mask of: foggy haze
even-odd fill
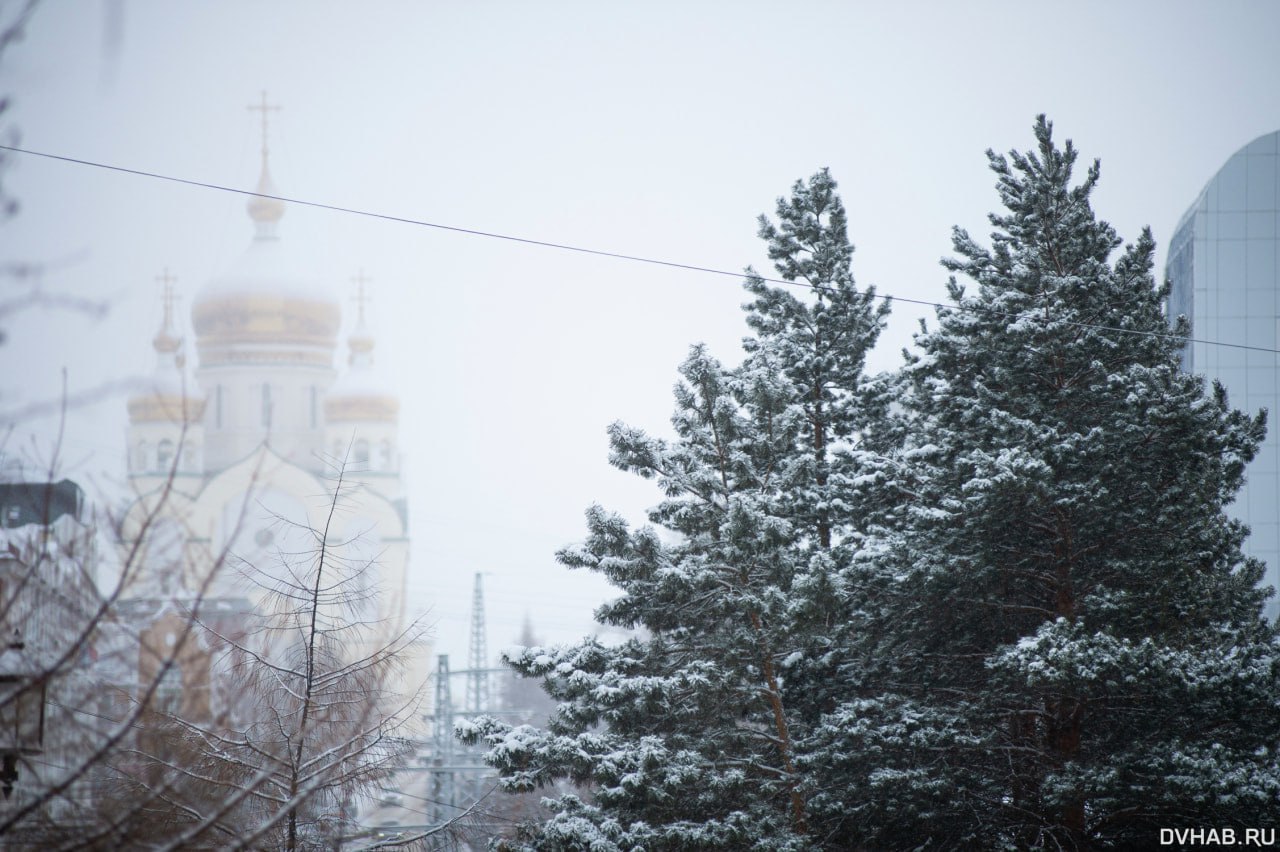
[[[1093,205],[1129,242],[1149,223],[1162,250],[1178,218],[1218,167],[1247,141],[1280,127],[1280,7],[1273,3],[979,4],[588,4],[49,3],[37,10],[24,41],[8,51],[0,77],[23,148],[247,190],[257,181],[261,125],[248,107],[263,91],[284,109],[270,118],[271,170],[281,195],[395,216],[723,269],[772,271],[754,224],[795,181],[830,166],[848,207],[858,283],[913,300],[945,301],[946,273],[938,266],[954,224],[985,238],[987,214],[997,203],[983,151],[1028,147],[1033,116],[1043,111],[1103,172]],[[729,363],[740,358],[742,288],[731,278],[630,263],[291,205],[279,226],[290,252],[342,297],[346,329],[354,316],[351,279],[361,269],[372,279],[369,317],[378,368],[399,391],[411,521],[410,603],[437,624],[436,651],[465,661],[473,573],[485,572],[490,650],[514,642],[526,613],[544,641],[570,641],[594,630],[589,610],[610,594],[605,582],[557,566],[554,551],[584,536],[583,509],[597,502],[639,523],[660,497],[654,486],[608,467],[605,428],[614,419],[666,435],[676,366],[697,341]],[[252,237],[243,196],[13,153],[3,179],[23,208],[0,232],[3,261],[45,264],[42,288],[109,304],[101,320],[60,309],[34,309],[7,321],[0,409],[8,413],[57,397],[64,366],[73,394],[149,373],[161,310],[157,277],[167,267],[178,279],[180,330],[188,339],[191,296],[238,257]],[[67,471],[107,496],[124,494],[124,394],[72,409],[62,450]],[[926,308],[898,303],[869,370],[894,368]],[[48,448],[54,421],[25,419],[9,446]]]

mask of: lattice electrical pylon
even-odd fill
[[[454,740],[453,733],[453,714],[450,678],[449,658],[446,654],[438,656],[435,689],[435,698],[433,740],[434,751],[438,756],[451,753]]]
[[[453,760],[453,714],[448,655],[439,655],[436,674],[434,719],[430,793],[432,824],[442,824],[454,815],[456,800]]]
[[[485,614],[481,572],[475,574],[471,619],[471,630],[469,664],[466,689],[466,708],[469,713],[476,714],[491,712],[489,666],[487,656]]]

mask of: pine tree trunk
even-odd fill
[[[781,696],[780,688],[769,649],[766,645],[762,661],[762,668],[766,682],[766,694],[773,716],[779,743],[778,747],[784,771],[787,775],[793,827],[797,834],[803,835],[808,833],[805,801],[799,790],[799,780],[794,766],[793,753],[794,749]],[[750,617],[752,625],[758,635],[763,635],[763,625],[758,613],[752,612]]]
[[[1050,743],[1056,767],[1061,768],[1076,758],[1080,749],[1085,701],[1077,698],[1063,698],[1049,703],[1045,709],[1053,727],[1050,737]],[[1069,832],[1072,838],[1078,842],[1084,837],[1086,825],[1085,814],[1085,800],[1081,797],[1076,797],[1063,805],[1060,817],[1062,826]]]
[[[826,506],[826,488],[828,481],[826,466],[826,432],[824,418],[825,413],[822,404],[822,382],[816,379],[812,392],[814,404],[812,423],[813,427],[813,447],[815,463],[815,480],[824,505],[818,515],[818,539],[822,549],[829,550],[831,546],[831,527],[829,510]],[[814,355],[821,355],[819,351]]]
[[[1082,698],[1063,697],[1045,708],[1051,722],[1050,743],[1054,766],[1061,768],[1078,756],[1081,741],[1082,721],[1085,702]],[[1072,573],[1074,535],[1070,520],[1058,514],[1059,541],[1055,548],[1055,555],[1058,565],[1056,576],[1057,582],[1055,606],[1058,617],[1073,621],[1076,617],[1076,605]],[[1064,805],[1060,816],[1063,827],[1078,841],[1083,838],[1085,829],[1085,800],[1077,797]]]

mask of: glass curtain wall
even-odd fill
[[[1260,137],[1234,154],[1212,179],[1183,216],[1171,241],[1166,273],[1173,286],[1168,307],[1170,316],[1185,315],[1192,321],[1192,338],[1269,349],[1280,349],[1278,292],[1280,287],[1280,178],[1276,164],[1280,155],[1280,131]],[[1249,349],[1192,342],[1184,349],[1183,368],[1223,382],[1233,406],[1252,413],[1263,407],[1269,412],[1268,435],[1258,457],[1247,467],[1247,484],[1230,511],[1252,528],[1245,551],[1267,563],[1267,583],[1280,588],[1280,354]],[[1273,598],[1267,609],[1272,618],[1280,611],[1280,601]]]

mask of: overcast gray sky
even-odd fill
[[[1148,223],[1162,248],[1182,212],[1233,151],[1280,126],[1280,2],[1239,2],[525,3],[49,2],[0,66],[0,90],[14,99],[7,121],[30,149],[249,189],[257,178],[259,120],[245,108],[264,89],[284,110],[272,119],[272,170],[281,194],[411,218],[733,270],[768,267],[753,221],[798,179],[829,165],[849,210],[857,279],[887,294],[943,301],[951,225],[983,235],[996,200],[983,150],[1028,147],[1037,112],[1104,167],[1094,206],[1130,240]],[[605,426],[616,418],[665,434],[676,367],[692,342],[704,341],[727,362],[738,359],[743,295],[736,280],[577,255],[293,206],[281,224],[281,237],[345,293],[358,268],[372,276],[378,361],[400,388],[411,492],[412,600],[433,609],[439,649],[464,660],[473,572],[486,571],[490,648],[512,642],[527,611],[544,639],[567,642],[591,631],[590,608],[609,593],[603,582],[556,566],[553,551],[583,535],[582,510],[595,501],[637,520],[660,498],[653,486],[608,467]],[[167,265],[186,300],[241,253],[252,235],[241,197],[14,154],[4,181],[24,206],[0,232],[0,261],[48,262],[44,287],[110,302],[110,314],[96,321],[61,311],[35,311],[9,323],[0,401],[7,412],[55,394],[63,365],[73,392],[149,371],[160,308],[155,278]],[[123,479],[125,403],[119,395],[74,411],[65,450],[74,470],[105,484]],[[894,368],[923,309],[899,304],[871,367]]]

